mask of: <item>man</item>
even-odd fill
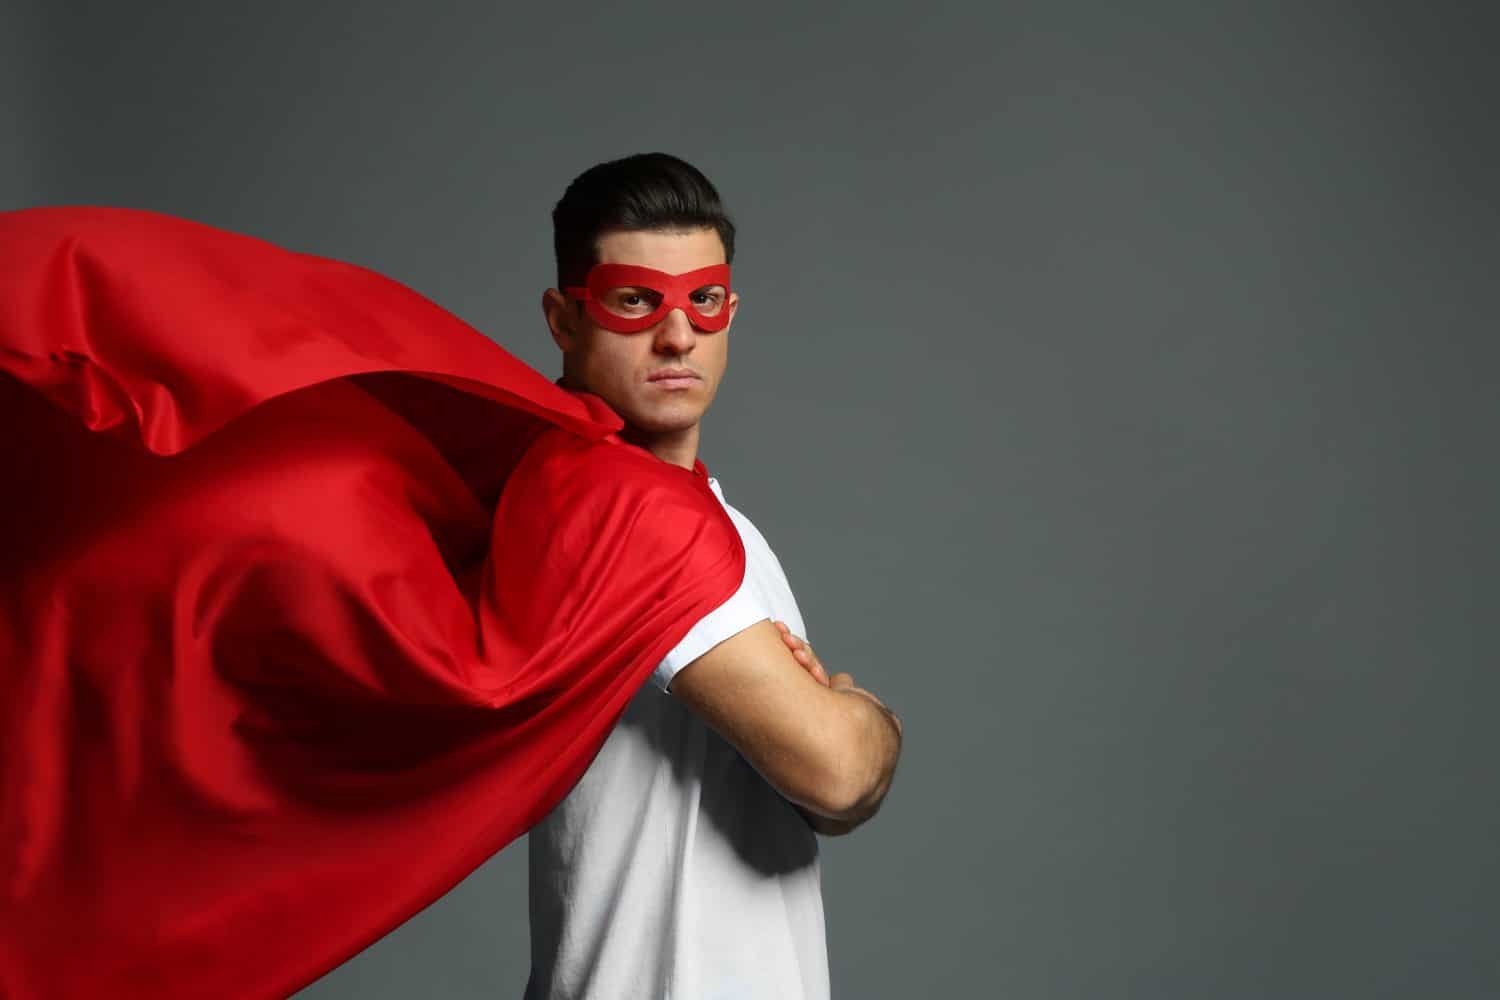
[[[617,218],[580,244],[610,261],[565,286],[568,392],[417,293],[368,270],[156,212],[60,205],[0,214],[0,468],[15,471],[18,488],[1,492],[0,733],[0,994],[18,997],[286,997],[410,917],[555,808],[581,778],[654,668],[677,672],[669,695],[725,736],[745,760],[716,774],[711,753],[668,752],[703,778],[658,849],[672,852],[669,907],[614,888],[613,931],[660,922],[650,939],[667,961],[619,983],[593,961],[581,975],[601,995],[765,993],[743,953],[797,972],[821,956],[821,921],[809,960],[783,939],[817,919],[815,846],[786,801],[723,792],[759,772],[823,830],[848,829],[879,805],[895,754],[896,722],[846,675],[828,679],[806,644],[762,619],[785,617],[801,632],[794,605],[763,594],[768,570],[747,569],[745,539],[695,461],[696,423],[724,371],[724,331],[737,306],[727,273],[730,229],[708,258],[701,229],[614,235]],[[635,843],[612,869],[604,835],[580,851],[560,841],[572,873],[650,874]],[[805,919],[762,920],[749,935],[702,902],[707,888],[747,917],[775,912],[758,893],[783,892]],[[558,923],[564,983],[583,925],[569,911]],[[639,293],[611,299],[627,263],[661,267],[629,274]],[[681,955],[699,957],[724,988],[713,985]],[[651,737],[708,737],[664,724]],[[736,621],[758,594],[766,606]],[[604,899],[572,891],[569,904]]]
[[[761,533],[707,480],[745,543],[746,569],[738,592],[697,623],[658,665],[573,791],[529,834],[532,965],[527,998],[720,997],[826,998],[829,984],[815,832],[844,834],[874,814],[889,786],[901,743],[901,723],[846,672],[829,677],[805,639],[806,629],[781,567]],[[698,454],[701,422],[727,370],[729,327],[740,302],[728,276],[735,230],[710,182],[690,164],[663,154],[644,154],[598,165],[574,180],[553,212],[559,287],[545,291],[541,306],[563,358],[562,387],[600,397],[626,422],[620,437],[671,464],[706,477]]]
[[[93,206],[53,206],[0,214],[0,469],[0,721],[0,996],[17,999],[287,997],[416,913],[545,816],[581,777],[636,691],[694,625],[733,595],[744,579],[744,543],[706,481],[618,438],[624,421],[595,395],[566,391],[421,295],[369,270],[160,213]]]

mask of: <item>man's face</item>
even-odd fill
[[[619,334],[597,325],[579,303],[550,288],[544,297],[544,309],[555,340],[564,353],[564,373],[570,386],[601,396],[632,428],[655,435],[684,431],[696,426],[715,396],[727,364],[729,328],[709,333],[694,328],[683,310],[675,309],[653,326],[637,333]],[[596,241],[598,264],[631,264],[676,274],[725,263],[724,247],[714,228],[669,231],[643,230],[607,232]],[[731,318],[738,305],[738,296],[731,291],[727,303]]]

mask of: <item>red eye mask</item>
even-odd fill
[[[659,323],[674,309],[681,309],[694,327],[705,332],[720,332],[729,322],[730,266],[719,264],[675,275],[648,267],[623,264],[598,264],[591,268],[586,278],[586,287],[572,286],[562,289],[565,295],[582,301],[588,314],[599,326],[617,333],[626,334],[643,331]]]

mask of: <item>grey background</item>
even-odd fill
[[[6,3],[0,26],[0,204],[104,203],[161,209],[376,268],[430,295],[548,373],[558,370],[537,303],[552,278],[548,210],[572,175],[598,160],[658,148],[688,157],[714,177],[742,225],[736,282],[744,297],[727,384],[706,425],[704,460],[780,551],[823,659],[880,693],[905,717],[908,747],[886,808],[866,829],[823,845],[830,953],[837,997],[1481,997],[1500,993],[1496,698],[1496,170],[1496,18],[1479,5],[948,5],[670,5],[467,5]],[[527,976],[524,847],[519,842],[386,939],[304,992],[303,997],[518,997]]]

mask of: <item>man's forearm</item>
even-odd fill
[[[784,623],[757,622],[707,651],[676,673],[668,689],[724,737],[765,780],[793,805],[844,825],[820,824],[829,832],[845,832],[875,813],[887,791],[901,744],[901,722],[872,694],[856,686],[850,674],[827,675],[804,640],[791,634]]]
[[[858,736],[855,741],[854,764],[858,776],[856,784],[863,792],[847,812],[833,818],[858,824],[875,815],[889,789],[899,757],[902,744],[902,728],[899,719],[873,695],[858,687],[839,692],[854,700]]]
[[[799,810],[816,832],[830,837],[847,834],[874,815],[879,809],[890,786],[902,745],[902,730],[900,720],[874,696],[862,689],[850,687],[837,692],[850,700],[846,706],[852,731],[845,767],[847,789],[840,798],[848,805],[823,813],[798,805]]]
[[[840,805],[827,804],[826,811],[819,811],[797,802],[792,803],[816,832],[830,836],[843,835],[853,830],[877,811],[889,787],[901,748],[902,726],[900,719],[873,694],[855,684],[851,675],[843,673],[830,677],[810,645],[784,622],[777,620],[774,624],[797,661],[814,680],[842,695],[863,700],[864,704],[840,701],[853,712],[846,714],[848,733],[841,756],[850,765],[839,770],[840,777],[853,773],[852,780],[840,784],[853,786],[854,794],[844,791],[834,798]],[[857,765],[861,760],[867,764],[862,773]]]

